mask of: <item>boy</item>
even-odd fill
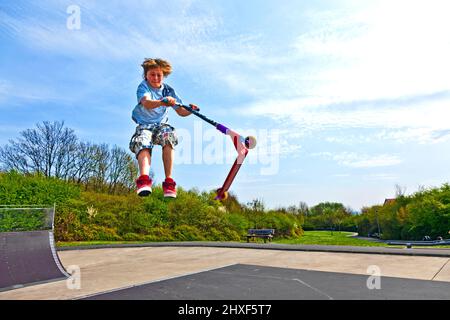
[[[138,161],[140,175],[136,182],[138,196],[147,196],[151,194],[152,181],[149,176],[151,160],[152,149],[154,145],[161,145],[163,162],[166,180],[162,183],[164,193],[164,197],[176,198],[176,184],[172,177],[172,171],[174,151],[174,147],[179,143],[174,128],[168,124],[168,110],[170,106],[181,116],[187,116],[192,114],[184,108],[176,106],[176,103],[183,104],[180,98],[170,86],[162,81],[172,72],[172,68],[169,62],[161,59],[145,59],[141,66],[143,67],[143,80],[138,87],[137,92],[137,104],[133,110],[132,115],[133,121],[137,123],[136,130],[130,141],[130,150],[135,154]],[[190,105],[193,109],[197,110],[198,106]]]

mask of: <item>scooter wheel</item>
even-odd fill
[[[217,189],[216,191],[216,195],[217,195],[215,199],[219,200],[220,201],[226,200],[228,197],[228,191],[226,191],[222,193],[221,194],[221,189]]]
[[[226,200],[228,197],[228,191],[226,191],[223,193],[223,197],[222,200]]]
[[[251,149],[255,148],[257,141],[256,142],[256,137],[252,136],[247,136],[245,139],[245,145],[247,149]]]

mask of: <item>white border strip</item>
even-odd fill
[[[62,273],[64,276],[69,277],[72,275],[68,274],[62,265],[57,254],[55,247],[54,240],[54,236],[52,231],[49,231],[49,241],[52,254],[54,260],[58,268]]]
[[[201,273],[215,270],[232,266],[239,264],[240,263],[232,263],[234,264],[229,264],[217,267],[195,271],[184,274],[168,277],[163,278],[150,281],[136,284],[119,288],[95,293],[77,297],[70,299],[73,300],[78,300],[92,297],[100,295],[107,294],[115,292],[132,288],[151,284],[167,280],[170,280],[183,277]]]
[[[54,209],[50,207],[24,207],[20,208],[14,207],[0,207],[0,210],[35,210],[50,209]]]

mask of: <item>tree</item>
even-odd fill
[[[259,223],[261,219],[261,217],[264,213],[265,209],[265,206],[262,200],[258,199],[253,199],[252,201],[247,203],[247,207],[246,212],[248,216],[248,220],[252,222],[253,222],[253,228],[258,228]]]
[[[98,145],[93,145],[91,157],[92,161],[92,168],[90,180],[94,189],[97,190],[103,190],[107,182],[107,173],[109,169],[110,152],[107,144],[100,144]]]
[[[99,191],[108,191],[113,194],[134,187],[134,180],[137,174],[137,164],[134,158],[125,150],[115,145],[111,150],[107,144],[95,144],[87,142],[80,142],[72,129],[66,128],[63,121],[50,123],[46,121],[41,124],[37,124],[35,128],[22,131],[19,138],[15,140],[9,140],[9,144],[0,148],[0,161],[3,170],[8,171],[12,170],[22,173],[34,173],[41,174],[46,177],[54,177],[84,185]]]
[[[74,160],[72,154],[76,147],[77,139],[72,129],[64,128],[64,121],[60,122],[57,121],[52,123],[45,121],[41,124],[37,124],[35,129],[28,129],[20,132],[20,137],[16,140],[9,140],[9,144],[0,150],[0,161],[3,163],[6,170],[15,170],[25,173],[34,172],[48,177],[52,176],[61,177],[65,176],[67,168]]]
[[[256,212],[264,212],[265,208],[265,206],[262,200],[258,199],[253,199],[252,201],[247,203],[247,205],[251,211]]]
[[[301,201],[299,204],[298,211],[298,213],[304,216],[308,216],[310,212],[309,209],[308,205],[304,202]]]
[[[23,173],[29,173],[30,168],[27,162],[27,159],[20,154],[18,154],[16,149],[9,145],[4,146],[0,148],[0,162],[3,163],[2,169],[6,171],[15,171]]]
[[[87,142],[80,142],[76,151],[76,159],[73,170],[71,172],[69,179],[77,183],[87,183],[89,179],[90,175],[94,168],[92,156],[96,147],[94,144]]]
[[[109,193],[116,193],[120,187],[126,187],[128,188],[133,186],[134,182],[134,178],[136,174],[136,170],[132,169],[137,167],[134,165],[133,158],[124,150],[116,146],[114,146],[111,151],[109,156],[108,177],[107,177],[109,188]]]
[[[395,190],[396,198],[402,197],[404,196],[406,192],[406,188],[405,186],[401,186],[398,184],[395,185]]]
[[[236,193],[235,195],[232,191],[230,191],[227,199],[225,199],[222,203],[228,212],[232,213],[245,211],[244,210],[243,206],[239,203]]]
[[[74,133],[72,131],[71,134],[65,134],[60,136],[58,143],[61,147],[57,150],[56,154],[55,169],[54,176],[66,180],[69,178],[76,167],[77,157],[77,152],[79,147],[78,140]]]

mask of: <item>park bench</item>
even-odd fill
[[[264,242],[265,244],[267,240],[271,241],[274,235],[275,231],[275,229],[249,229],[248,231],[247,238],[247,242],[250,242],[250,239],[261,238],[265,239],[264,240]]]

